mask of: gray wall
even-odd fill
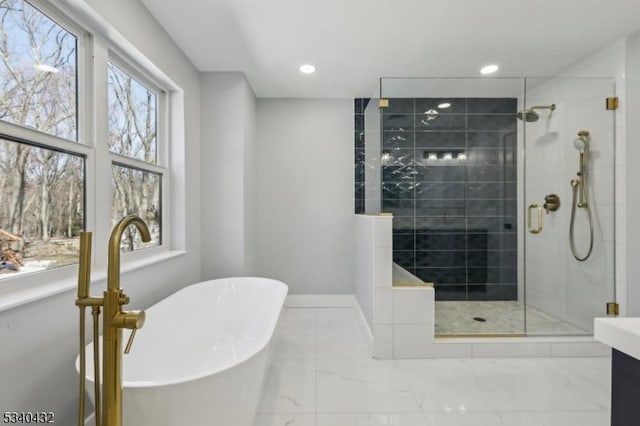
[[[256,150],[255,121],[256,98],[244,75],[240,73],[203,73],[201,77],[201,125],[202,143],[201,152],[202,236],[203,259],[201,276],[205,279],[252,274],[254,270],[255,230],[255,154]]]
[[[127,308],[144,308],[182,287],[200,280],[200,215],[199,150],[200,110],[198,73],[188,60],[154,19],[138,1],[124,0],[88,0],[88,4],[93,8],[184,90],[186,149],[173,153],[174,157],[189,165],[187,169],[177,170],[173,180],[176,186],[173,201],[181,207],[171,210],[175,216],[185,215],[186,231],[172,238],[188,253],[165,262],[122,275],[122,284],[133,301]],[[78,351],[78,311],[74,304],[76,289],[0,313],[0,373],[1,377],[0,396],[0,409],[15,411],[55,411],[55,424],[71,425],[76,423],[78,378],[74,368],[74,361]],[[107,286],[103,280],[92,284],[94,295]]]
[[[353,170],[354,155],[353,144],[353,100],[258,99],[257,126],[258,142],[256,159],[257,163],[257,273],[282,280],[289,285],[290,294],[352,294],[354,277]]]

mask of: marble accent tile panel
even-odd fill
[[[510,148],[496,149],[472,148],[466,150],[467,160],[467,164],[472,165],[499,165],[516,164],[515,147],[508,147]]]
[[[383,149],[414,149],[414,134],[411,132],[389,131],[385,131],[383,134],[382,144],[383,142]]]
[[[397,264],[404,268],[415,268],[415,263],[416,255],[413,250],[409,251],[403,251],[393,250],[393,261]]]
[[[415,267],[418,268],[429,267],[450,268],[461,267],[466,264],[466,251],[448,251],[438,250],[436,251],[416,251],[415,262]]]
[[[468,131],[466,134],[466,146],[470,148],[503,148],[506,146],[513,146],[505,140],[506,136],[511,132],[495,131]]]
[[[468,168],[469,177],[469,181],[488,182],[492,182],[511,181],[515,182],[517,177],[516,172],[516,166],[472,166]]]
[[[445,149],[456,148],[463,149],[466,145],[466,133],[463,131],[419,131],[415,133],[415,146],[417,149],[430,148],[440,148]]]
[[[383,131],[410,131],[414,129],[414,118],[413,114],[399,114],[396,113],[392,114],[385,114],[382,119],[382,127]]]
[[[415,243],[415,251],[442,250],[464,250],[467,243],[467,235],[460,233],[446,233],[438,234],[434,233],[424,234],[416,234]]]
[[[462,229],[466,226],[467,218],[463,216],[459,216],[439,215],[430,217],[426,217],[422,215],[416,215],[415,224],[415,233],[427,233],[433,230],[440,231],[453,228],[456,229]]]
[[[517,98],[467,98],[467,112],[470,114],[479,113],[502,114],[508,114],[515,115],[515,111],[517,110]]]
[[[435,299],[438,301],[464,301],[468,299],[468,285],[456,284],[458,285],[448,284],[444,285],[440,283],[436,283],[436,292]],[[416,271],[415,274],[420,277],[419,274],[423,271]],[[426,275],[424,278],[420,278],[424,280],[428,278]],[[436,321],[436,325],[438,324]]]
[[[467,178],[467,168],[463,166],[450,166],[446,166],[428,167],[424,166],[416,167],[416,173],[415,177],[416,181],[433,182],[466,182]]]
[[[389,104],[387,108],[382,108],[381,110],[384,115],[397,114],[414,114],[414,106],[415,100],[412,98],[389,98]]]
[[[415,114],[415,123],[414,127],[416,131],[433,130],[465,130],[467,123],[467,117],[463,114],[437,114],[437,115],[421,114],[423,115]]]
[[[503,131],[516,131],[516,127],[517,123],[515,114],[496,115],[492,114],[479,114],[475,115],[467,115],[467,126],[468,130],[480,130]]]
[[[415,199],[428,200],[459,199],[465,200],[467,192],[466,184],[459,182],[447,183],[449,182],[421,182],[416,186],[415,195]]]
[[[417,98],[415,101],[415,114],[424,114],[431,110],[435,110],[439,112],[439,114],[462,114],[466,113],[466,98]],[[444,103],[448,103],[451,105],[447,108],[440,108],[439,106]]]

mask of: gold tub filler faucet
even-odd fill
[[[78,296],[75,303],[80,308],[80,384],[78,426],[84,426],[85,386],[86,375],[85,330],[85,308],[91,306],[93,319],[95,416],[96,426],[122,426],[122,330],[125,328],[133,330],[123,353],[129,353],[137,329],[143,326],[145,319],[145,311],[123,311],[122,306],[128,304],[130,300],[120,287],[120,244],[122,235],[129,225],[134,225],[139,231],[143,242],[150,242],[150,232],[144,221],[136,215],[129,215],[120,220],[113,229],[109,241],[108,256],[107,289],[101,298],[89,296],[92,232],[82,232],[80,238],[80,255],[78,285]],[[102,377],[104,381],[101,394],[99,363],[99,332],[98,321],[101,306],[104,310],[103,317],[103,356]]]

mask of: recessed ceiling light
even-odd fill
[[[440,103],[437,107],[440,109],[445,109],[451,107],[451,103],[447,102],[443,102],[445,103]]]
[[[311,74],[315,72],[316,71],[316,67],[314,65],[308,64],[304,64],[299,67],[300,72],[304,73],[305,74]]]
[[[32,67],[37,70],[39,71],[53,73],[58,73],[59,69],[50,65],[38,63],[37,63]]]
[[[490,65],[485,66],[479,71],[483,74],[491,74],[495,72],[499,69],[499,66],[494,64],[492,64]]]

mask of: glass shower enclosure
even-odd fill
[[[393,213],[393,266],[433,284],[436,292],[436,336],[590,335],[593,330],[593,317],[604,315],[606,304],[615,300],[615,114],[606,108],[606,99],[615,96],[614,79],[598,78],[383,78],[363,110],[364,124],[355,167],[364,175],[359,197],[365,213]]]

